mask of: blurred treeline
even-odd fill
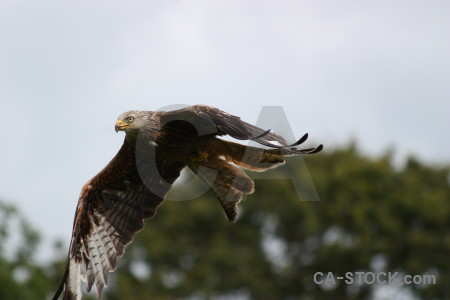
[[[138,233],[124,256],[119,261],[118,270],[112,274],[104,299],[115,300],[148,299],[394,299],[450,299],[450,199],[449,166],[431,165],[409,158],[402,167],[394,167],[390,154],[374,158],[360,154],[353,144],[343,149],[329,150],[317,155],[305,157],[307,167],[321,201],[300,201],[291,181],[262,179],[256,181],[256,192],[240,204],[239,220],[234,225],[228,222],[218,202],[210,192],[193,201],[167,201],[160,207],[156,216],[147,222],[144,230]],[[40,237],[15,208],[2,204],[0,208],[0,299],[48,299],[56,289],[63,272],[69,236],[55,248],[55,260],[46,264],[36,262],[34,258]],[[402,274],[430,274],[437,277],[436,285],[387,285],[345,284],[337,279],[337,284],[316,285],[312,278],[317,271],[343,276],[347,272],[369,271],[398,272]],[[267,172],[283,174],[287,177],[305,177],[304,163],[292,158],[287,165]],[[11,255],[4,246],[10,238],[18,241],[17,250]],[[175,198],[184,192],[179,188],[171,195]]]

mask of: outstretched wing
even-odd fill
[[[295,148],[306,140],[309,135],[306,134],[296,142],[289,145],[282,136],[247,123],[237,117],[213,107],[202,105],[196,105],[182,109],[159,113],[160,125],[167,136],[177,136],[177,143],[186,139],[197,145],[195,152],[206,152],[205,157],[188,157],[186,161],[189,168],[207,184],[214,191],[230,222],[235,222],[237,215],[237,205],[244,196],[253,192],[254,183],[244,172],[235,166],[235,164],[245,169],[256,171],[263,171],[277,166],[284,163],[284,156],[316,153],[322,150],[322,144],[315,148],[303,149]],[[218,139],[208,139],[208,136],[227,135],[240,140],[253,140],[271,149],[263,149],[246,146]],[[169,142],[166,148],[170,149],[171,142]],[[165,138],[161,142],[169,139]]]
[[[98,174],[85,184],[81,192],[76,211],[66,273],[58,291],[53,299],[57,299],[64,287],[64,299],[81,299],[80,280],[86,280],[88,292],[95,283],[98,299],[101,299],[102,290],[108,283],[108,273],[113,271],[116,267],[116,257],[123,255],[125,246],[131,242],[136,232],[142,229],[144,225],[143,220],[154,215],[158,206],[184,166],[181,162],[156,159],[156,168],[148,167],[146,172],[137,168],[139,160],[136,156],[135,146],[125,141],[118,153],[108,165]]]
[[[269,147],[282,150],[285,154],[309,154],[316,153],[322,150],[322,144],[315,148],[299,149],[296,147],[306,141],[308,134],[303,135],[297,142],[289,145],[283,137],[268,130],[264,130],[260,128],[243,121],[238,117],[227,113],[216,108],[204,105],[195,105],[181,109],[165,112],[161,112],[160,119],[162,125],[175,121],[186,121],[196,128],[199,135],[211,134],[214,135],[229,135],[234,138],[241,140],[252,140]]]

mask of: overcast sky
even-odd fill
[[[119,113],[132,109],[155,110],[168,105],[201,103],[215,106],[255,124],[263,106],[282,106],[297,137],[308,131],[313,141],[332,147],[355,139],[366,154],[379,155],[389,148],[394,149],[400,162],[410,153],[435,164],[450,162],[450,2],[446,1],[179,1],[33,1],[1,0],[0,5],[0,108],[1,114],[0,199],[16,204],[44,236],[44,244],[38,257],[49,257],[51,242],[60,237],[68,244],[75,207],[81,187],[115,155],[123,140],[123,134],[114,133],[114,124]]]

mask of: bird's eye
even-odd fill
[[[129,116],[127,119],[128,122],[130,123],[135,119],[131,116]]]

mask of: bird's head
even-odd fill
[[[116,132],[121,131],[129,132],[138,131],[141,129],[143,129],[148,122],[148,117],[149,117],[147,112],[143,111],[132,110],[124,113],[119,116],[117,122],[116,121],[115,128]]]

